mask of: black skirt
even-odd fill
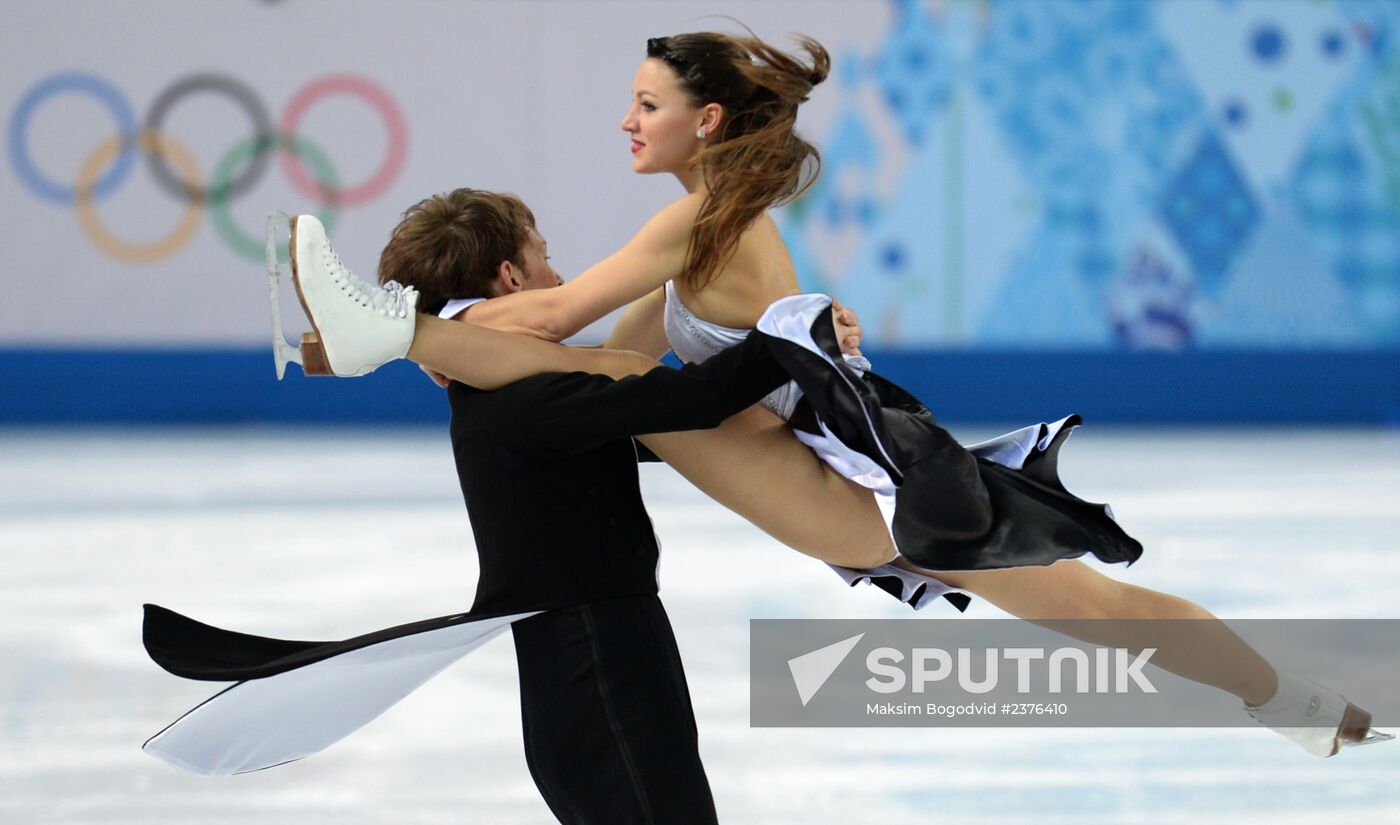
[[[804,441],[840,472],[894,500],[885,508],[888,527],[899,553],[921,568],[934,571],[984,570],[1053,563],[1090,554],[1107,563],[1134,562],[1142,553],[1142,545],[1120,528],[1107,505],[1084,501],[1068,491],[1057,474],[1059,449],[1082,420],[1074,414],[1051,424],[1034,425],[980,444],[964,447],[939,425],[925,405],[894,383],[849,364],[840,352],[829,311],[830,299],[821,295],[797,295],[775,302],[759,321],[759,332],[770,336],[781,364],[804,392],[803,407],[791,422]]]

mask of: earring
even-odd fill
[[[707,133],[704,128],[697,129],[696,136],[697,138],[702,140],[706,138]]]

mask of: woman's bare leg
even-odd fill
[[[407,358],[436,372],[479,389],[491,390],[539,373],[579,371],[608,375],[615,378],[644,373],[658,366],[656,359],[630,351],[571,347],[520,334],[503,332],[478,325],[418,314],[414,336]]]
[[[640,440],[704,492],[789,547],[822,560],[856,569],[887,563],[895,553],[872,493],[835,473],[794,437],[789,427],[764,409],[750,408],[714,430],[646,436]],[[1214,615],[1188,600],[1113,579],[1074,559],[1048,565],[983,571],[927,571],[900,557],[895,563],[981,597],[1014,616],[1091,643],[1139,652],[1146,647],[1158,648],[1151,662],[1177,675],[1220,688],[1252,704],[1264,703],[1273,695],[1278,682],[1274,668]],[[1084,619],[1195,619],[1191,622],[1088,622]]]
[[[856,569],[887,563],[895,553],[872,493],[835,473],[794,437],[789,427],[766,410],[752,407],[714,430],[646,436],[640,440],[704,492],[789,547],[822,560]],[[1048,565],[983,571],[927,571],[900,557],[895,563],[981,597],[1013,615],[1088,642],[1138,652],[1147,647],[1158,648],[1151,662],[1178,675],[1225,690],[1254,705],[1266,702],[1274,693],[1278,682],[1274,668],[1214,615],[1188,600],[1113,579],[1074,559]],[[1192,619],[1188,622],[1087,622],[1083,619]]]
[[[895,552],[871,492],[838,475],[796,439],[781,419],[760,408],[750,408],[713,430],[645,436],[639,439],[704,492],[789,547],[824,561],[855,568],[873,567],[889,561]],[[1050,565],[982,571],[927,571],[900,557],[895,563],[981,597],[1014,616],[1091,643],[1136,651],[1155,646],[1152,663],[1183,677],[1223,689],[1254,705],[1272,697],[1278,683],[1274,668],[1214,615],[1189,600],[1112,579],[1077,560],[1063,560]],[[1191,622],[1088,622],[1084,619],[1195,619]]]
[[[710,430],[648,435],[639,440],[709,496],[791,548],[830,563],[859,568],[876,566],[894,558],[895,550],[872,493],[836,473],[796,439],[789,427],[776,415],[755,406],[726,420],[720,427]]]
[[[926,571],[901,558],[896,563],[982,597],[1012,615],[1090,643],[1139,651],[1147,647],[1158,648],[1150,662],[1176,674],[1229,692],[1252,704],[1262,704],[1273,695],[1278,682],[1274,668],[1212,613],[1185,599],[1112,579],[1077,560],[1061,560],[1051,565],[980,571]],[[1086,619],[1157,619],[1198,621],[1162,623],[1149,622],[1075,621]]]

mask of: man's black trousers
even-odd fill
[[[512,625],[518,661],[526,758],[535,783],[552,812],[565,825],[622,825],[633,823],[700,825],[718,822],[713,800],[698,752],[695,719],[675,637],[659,597],[654,595],[621,597],[541,613]]]

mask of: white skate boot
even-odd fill
[[[1346,698],[1327,688],[1292,674],[1279,671],[1278,688],[1274,696],[1262,705],[1244,707],[1252,718],[1297,743],[1310,753],[1323,758],[1335,755],[1342,746],[1370,744],[1393,739],[1394,735],[1372,731],[1370,713],[1348,702]]]
[[[405,356],[414,338],[418,292],[391,281],[381,287],[366,283],[349,270],[332,250],[320,220],[310,215],[298,215],[291,219],[290,259],[293,284],[314,331],[303,335],[300,348],[301,362],[306,375],[358,376],[368,374],[382,364]],[[280,378],[284,356],[278,353]],[[278,324],[274,295],[274,324]],[[280,332],[273,332],[280,343]]]

